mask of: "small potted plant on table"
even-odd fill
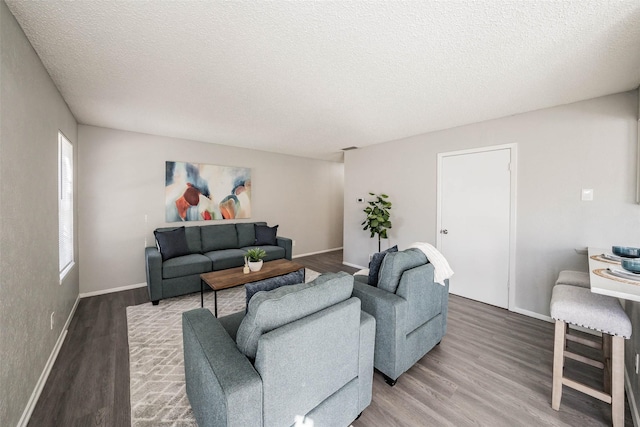
[[[248,260],[249,269],[252,271],[258,271],[262,268],[263,264],[263,259],[266,255],[266,253],[263,249],[259,248],[251,248],[246,252],[246,256]]]

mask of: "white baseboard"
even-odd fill
[[[61,332],[40,376],[18,423],[16,427],[26,427],[28,423],[39,398],[41,394],[64,341],[66,337],[70,323],[73,317],[79,302],[80,297],[78,296],[63,327]]]
[[[635,426],[639,426],[640,416],[638,412],[638,408],[636,402],[636,398],[634,394],[632,389],[631,382],[628,371],[625,366],[625,386],[627,398],[630,408],[634,427]]]
[[[510,311],[530,317],[545,321],[552,323],[555,321],[549,316],[544,315],[531,311],[517,307],[509,308],[509,312]]]
[[[367,267],[366,267],[351,263],[343,261],[343,263],[342,264],[347,266],[359,269],[359,270],[369,268]]]
[[[294,258],[292,259],[303,257],[315,255],[325,253],[343,249],[343,247],[337,247],[339,248],[335,248],[324,250],[308,253],[295,255],[291,257]]]
[[[553,323],[556,321],[549,316],[548,316],[517,307],[510,309],[510,311],[530,317],[534,318],[548,322]],[[601,336],[601,333],[597,331],[576,325],[570,325],[570,328],[579,331],[596,336]]]
[[[120,287],[84,293],[79,293],[79,298],[83,298],[100,295],[123,291],[128,290],[139,288],[148,286],[146,282],[135,284]]]

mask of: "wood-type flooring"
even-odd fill
[[[449,302],[448,331],[442,342],[399,378],[395,387],[389,387],[378,372],[374,373],[373,402],[354,423],[353,427],[426,426],[602,426],[611,425],[610,409],[608,405],[565,387],[560,412],[551,409],[551,380],[553,341],[553,324],[452,295]],[[129,369],[126,315],[125,308],[130,305],[149,303],[146,287],[132,290],[81,299],[60,352],[30,420],[29,426],[91,427],[96,426],[117,427],[130,425]],[[352,274],[356,269],[342,265],[342,250],[295,259],[308,268],[321,272],[346,271]],[[602,383],[600,370],[568,360],[566,370],[573,378],[597,386]],[[633,426],[629,408],[626,404],[625,426]]]

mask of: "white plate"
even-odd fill
[[[604,253],[602,256],[603,258],[608,259],[614,261],[621,262],[623,258],[613,254]]]
[[[612,269],[608,269],[611,274],[618,277],[639,281],[640,281],[640,273],[635,273],[628,271],[624,270]]]

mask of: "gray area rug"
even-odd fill
[[[162,300],[157,307],[150,303],[126,307],[128,332],[130,375],[131,422],[133,427],[197,427],[186,393],[184,374],[182,330],[181,317],[183,312],[200,307],[200,293]],[[220,317],[245,309],[245,291],[244,286],[233,288],[218,292],[218,311]],[[213,292],[206,292],[203,305],[213,312],[214,302]],[[316,278],[320,274],[312,270],[306,269],[305,276],[307,282]]]

